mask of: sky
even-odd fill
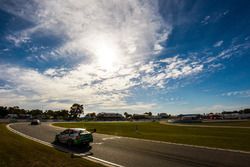
[[[63,0],[0,0],[0,105],[7,106],[19,106],[26,109],[69,109],[73,103],[85,104],[85,113],[92,112],[101,112],[138,113],[151,112],[155,114],[163,112],[171,114],[221,112],[225,110],[234,110],[250,107],[250,2],[246,0],[229,0],[225,1],[209,0],[160,0],[156,1],[146,0]]]

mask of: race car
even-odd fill
[[[60,133],[55,136],[55,142],[59,143],[63,143],[68,145],[70,147],[74,145],[86,145],[88,146],[90,142],[93,142],[93,137],[92,133],[86,130],[87,129],[79,128],[69,128],[71,129],[67,129]]]
[[[30,124],[33,125],[37,125],[41,124],[40,120],[36,119],[33,119]]]

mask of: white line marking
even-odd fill
[[[102,140],[105,140],[103,141],[108,140],[120,139],[122,137],[117,136],[114,136],[110,137],[102,138]]]
[[[93,143],[90,145],[100,145],[104,143],[100,142],[98,143]]]
[[[67,128],[65,128],[53,125],[53,123],[49,123],[49,127],[50,126],[57,129],[61,129],[62,130]]]
[[[86,152],[88,153],[78,153],[80,154],[76,153],[72,154],[73,156],[80,157],[89,156],[94,154],[90,152]]]
[[[9,126],[13,124],[9,124],[5,127],[7,127],[7,129],[14,133],[29,139],[39,143],[50,147],[54,147],[62,151],[72,153],[71,151],[62,147],[52,144],[48,142],[43,141],[33,137],[29,136],[14,129]],[[112,167],[110,166],[119,167],[125,167],[108,161],[104,160],[91,156],[86,156],[88,157],[80,157],[94,162],[98,162],[105,166]]]
[[[125,167],[111,162],[100,159],[92,156],[88,156],[88,158],[91,158],[95,160],[100,161],[107,164],[118,167]]]

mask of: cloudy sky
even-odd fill
[[[157,1],[145,0],[45,0],[0,0],[0,105],[9,106],[17,105],[27,109],[37,108],[42,109],[68,109],[74,103],[84,104],[87,112],[116,112],[141,113],[150,111],[154,113],[165,112],[173,114],[186,113],[220,112],[224,110],[239,109],[250,106],[250,2],[238,0],[219,1],[215,0],[194,1],[190,0],[161,0]]]

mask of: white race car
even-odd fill
[[[41,124],[40,120],[36,119],[34,119],[31,121],[31,125],[37,125]]]
[[[92,133],[86,130],[87,129],[77,128],[69,128],[71,129],[67,129],[60,133],[55,136],[55,142],[64,143],[68,145],[68,146],[77,145],[89,145],[90,142],[93,142],[93,138]]]

